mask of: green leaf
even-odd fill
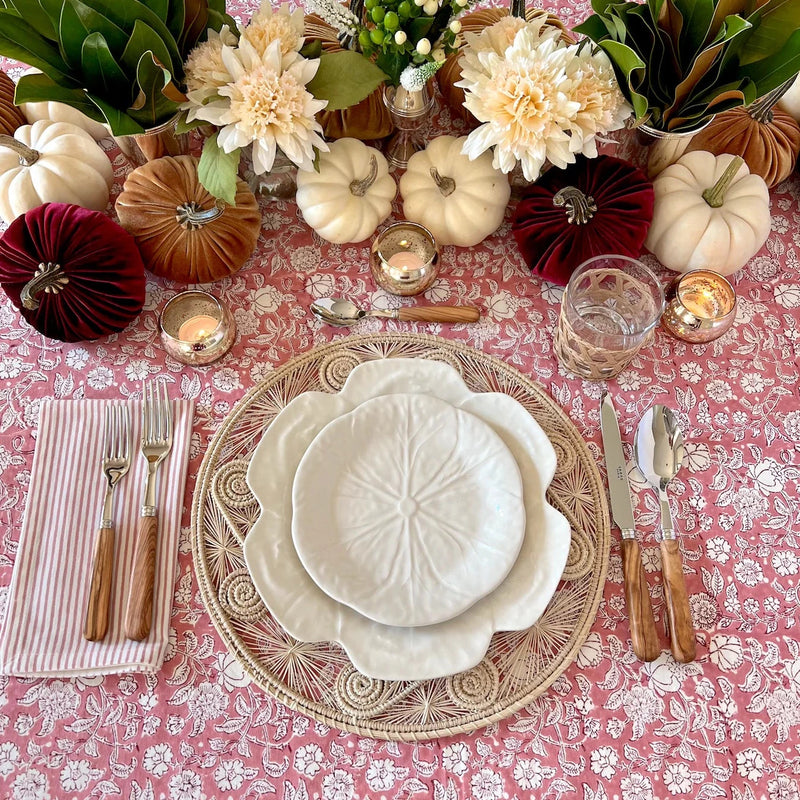
[[[307,59],[320,57],[322,53],[322,42],[318,39],[307,40],[299,52],[301,56]]]
[[[178,43],[184,28],[185,12],[185,6],[183,0],[169,0],[169,12],[166,21],[167,26],[175,39]]]
[[[133,27],[133,31],[120,59],[123,66],[129,74],[137,74],[142,55],[149,51],[153,53],[157,61],[173,75],[173,64],[170,53],[161,37],[148,25],[141,20],[137,20]]]
[[[434,18],[429,16],[420,16],[415,18],[411,18],[405,25],[405,31],[410,42],[415,43],[428,34],[433,24]]]
[[[226,153],[217,145],[217,135],[215,134],[205,141],[198,167],[198,176],[201,183],[213,196],[226,202],[231,205],[235,205],[235,200],[237,184],[237,175],[240,156],[240,150],[236,149],[231,153]]]
[[[79,17],[73,5],[65,1],[62,7],[58,27],[61,53],[67,63],[75,70],[80,70],[82,48],[84,39],[88,36],[89,32]]]
[[[199,40],[207,37],[208,21],[208,9],[205,0],[185,0],[185,18],[183,27],[178,40],[179,47],[184,59]]]
[[[101,122],[105,121],[103,116],[89,99],[84,89],[66,88],[55,83],[46,75],[42,73],[22,75],[17,84],[15,92],[15,103],[19,104],[30,102],[46,102],[55,101],[63,103],[75,108],[96,121]]]
[[[644,72],[646,65],[633,49],[626,45],[612,40],[606,40],[601,43],[601,47],[605,50],[611,60],[620,71],[625,80],[619,86],[634,106],[637,118],[643,117],[646,112],[646,107],[642,110],[641,100],[636,99],[637,93],[634,85]]]
[[[746,65],[759,60],[766,59],[781,51],[785,44],[800,27],[800,0],[769,0],[747,18],[753,25],[753,29],[739,53],[740,64]]]
[[[382,71],[390,84],[397,86],[399,83],[401,73],[410,62],[410,56],[407,52],[391,50],[379,53],[376,59],[375,63]]]
[[[84,30],[101,33],[106,40],[112,53],[119,57],[124,50],[129,38],[129,32],[115,23],[112,19],[80,0],[66,0],[66,4],[70,6],[75,15],[70,14],[64,9],[61,16],[62,24],[66,16],[70,28],[65,31],[70,37],[70,53],[74,48],[74,41],[77,36],[77,29],[74,25],[73,18],[77,19]]]
[[[131,101],[132,87],[130,82],[112,55],[105,39],[100,33],[94,32],[85,38],[82,49],[81,62],[83,73],[86,79],[86,88],[90,93],[113,99],[120,98],[126,105]]]
[[[93,102],[101,113],[106,124],[110,127],[112,135],[116,136],[141,134],[145,132],[144,127],[131,118],[126,112],[114,107],[100,98],[89,94],[89,99]]]
[[[148,6],[138,0],[81,0],[87,5],[110,20],[121,29],[132,35],[136,21],[140,21],[150,27],[162,40],[170,55],[171,63],[179,70],[182,64],[182,60],[175,40],[166,25]]]
[[[8,10],[0,10],[0,54],[41,70],[55,81],[64,86],[75,86],[79,83],[71,76],[69,66],[64,60],[55,44],[42,36],[26,22]]]
[[[157,62],[152,51],[146,51],[140,58],[137,69],[137,81],[139,88],[139,93],[133,104],[128,110],[128,114],[145,128],[152,128],[164,123],[177,113],[179,104],[165,94],[165,90],[171,85],[172,79],[171,74]]]
[[[190,122],[187,121],[188,112],[182,112],[176,122],[176,134],[180,134],[187,133],[209,123],[199,119],[196,119]]]
[[[166,23],[168,19],[170,0],[147,0],[147,5],[160,19]]]
[[[19,16],[26,20],[29,24],[43,36],[48,39],[56,41],[56,31],[52,20],[43,7],[35,0],[9,0],[9,6],[17,10]]]
[[[385,81],[386,77],[382,69],[374,64],[361,54],[348,50],[343,50],[332,53],[324,53],[320,58],[320,65],[314,78],[308,83],[307,88],[316,98],[328,100],[327,111],[341,110],[355,105],[368,96]]]
[[[227,25],[232,32],[238,36],[237,22],[232,17],[211,7],[209,3],[208,18],[208,27],[218,32],[221,30],[224,25]]]
[[[743,66],[740,71],[744,75],[752,79],[757,86],[759,96],[762,96],[778,86],[800,71],[800,30],[795,30],[791,35],[779,52],[767,58]]]

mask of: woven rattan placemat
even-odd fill
[[[413,741],[470,732],[519,709],[545,691],[573,660],[596,617],[608,566],[610,532],[603,485],[594,460],[578,431],[543,388],[500,360],[461,344],[426,335],[393,333],[346,337],[294,358],[252,389],[236,406],[210,444],[200,469],[194,499],[191,529],[194,561],[203,600],[222,639],[253,680],[283,703],[328,725],[374,738]],[[495,633],[486,657],[473,669],[450,677],[424,681],[395,682],[370,679],[355,670],[342,648],[334,643],[306,643],[295,640],[271,617],[252,584],[243,558],[242,545],[260,510],[244,479],[250,457],[264,430],[286,404],[306,390],[337,392],[355,365],[372,359],[409,357],[442,360],[456,368],[472,391],[505,392],[522,404],[544,429],[558,453],[558,467],[547,499],[566,516],[572,526],[572,546],[563,579],[542,618],[530,630]]]

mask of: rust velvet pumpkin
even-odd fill
[[[0,134],[13,135],[17,128],[28,123],[20,108],[14,104],[15,85],[12,79],[4,72],[0,70]]]
[[[357,104],[345,109],[333,111],[322,111],[317,114],[317,119],[322,126],[326,139],[354,138],[361,140],[368,140],[382,138],[392,132],[394,126],[388,110],[383,101],[383,87],[381,86]],[[305,20],[305,41],[318,40],[325,52],[336,52],[342,49],[335,31],[320,18],[315,15],[306,15]]]
[[[474,127],[479,124],[472,114],[463,105],[465,97],[463,89],[454,85],[461,77],[461,70],[458,61],[462,51],[456,51],[448,56],[444,64],[436,73],[436,78],[442,97],[454,116]],[[462,25],[461,32],[478,34],[503,18],[509,16],[509,8],[489,8],[479,9],[459,18]],[[530,8],[526,12],[526,20],[531,21],[546,17],[546,25],[556,27],[562,31],[562,40],[572,44],[574,40],[558,17],[543,10]]]
[[[555,283],[565,285],[574,269],[590,257],[611,253],[635,257],[640,254],[653,216],[654,196],[653,186],[641,170],[618,158],[607,156],[590,159],[579,156],[576,163],[563,170],[551,168],[534,184],[527,188],[516,209],[512,231],[527,264],[544,278]]]
[[[34,328],[50,338],[71,342],[89,340],[122,330],[141,312],[145,297],[145,274],[141,256],[132,237],[105,214],[70,204],[45,203],[16,218],[0,240],[0,283],[11,301]]]
[[[134,236],[144,259],[146,267],[155,274],[180,282],[203,283],[215,281],[237,272],[253,252],[261,227],[261,216],[255,197],[242,180],[238,180],[234,206],[217,203],[214,197],[200,184],[197,172],[198,159],[191,156],[163,157],[149,162],[130,173],[116,202],[116,210],[122,226]]]

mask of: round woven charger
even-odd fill
[[[379,739],[417,741],[470,732],[516,711],[544,692],[573,660],[594,622],[608,567],[610,532],[602,482],[593,458],[578,431],[542,387],[501,361],[461,344],[419,334],[379,334],[347,337],[294,358],[252,389],[236,406],[210,444],[199,473],[193,506],[191,529],[194,561],[203,601],[227,647],[257,684],[288,706],[330,726]],[[548,501],[566,516],[572,527],[572,543],[567,565],[557,591],[540,620],[528,630],[496,633],[485,657],[475,668],[449,677],[423,681],[381,681],[364,676],[353,667],[342,647],[334,643],[305,643],[292,638],[267,611],[253,585],[243,559],[242,544],[260,510],[245,481],[249,459],[265,430],[284,406],[305,391],[338,392],[352,369],[363,362],[380,358],[411,358],[442,360],[459,371],[471,391],[507,393],[522,404],[543,428],[558,452],[558,468],[548,491]]]

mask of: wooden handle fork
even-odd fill
[[[460,322],[477,322],[480,317],[480,309],[473,306],[459,306],[431,305],[429,306],[403,307],[399,309],[397,319],[404,321],[443,322],[455,323]]]
[[[113,527],[104,527],[99,530],[96,535],[88,602],[83,633],[84,638],[90,641],[100,641],[107,635],[113,568],[114,542],[115,533]]]
[[[629,618],[630,633],[634,652],[641,661],[653,661],[660,655],[661,649],[658,639],[649,592],[641,556],[640,546],[636,539],[622,538],[622,560],[625,588],[625,595]]]
[[[127,602],[125,624],[125,630],[127,638],[138,641],[145,639],[150,631],[152,623],[158,524],[158,516],[141,516],[134,558],[134,562]]]

